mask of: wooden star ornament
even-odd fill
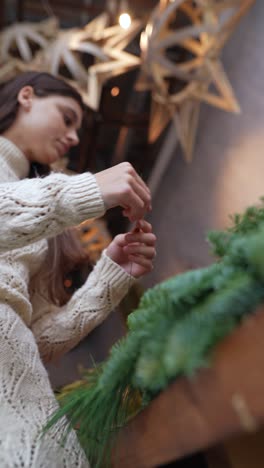
[[[0,41],[1,45],[0,52],[0,62],[4,63],[13,58],[19,59],[24,62],[28,63],[32,61],[33,57],[32,47],[40,49],[46,48],[48,44],[48,40],[56,35],[58,28],[58,24],[56,18],[53,17],[39,23],[28,23],[30,22],[16,23],[6,28],[0,33]]]
[[[140,66],[141,60],[140,58],[124,50],[127,46],[136,36],[143,27],[142,21],[136,20],[132,20],[130,27],[125,29],[118,25],[110,26],[106,27],[105,15],[101,15],[87,25],[81,33],[74,46],[74,50],[84,50],[87,44],[87,40],[100,50],[103,57],[103,60],[96,60],[94,64],[87,69],[87,89],[85,101],[93,110],[98,110],[100,104],[102,89],[107,80],[114,76],[122,74],[136,67]],[[105,27],[98,28],[98,21],[104,21]]]
[[[222,48],[241,17],[255,1],[253,0],[198,0],[194,1],[184,0],[175,0],[171,3],[167,0],[161,0],[159,6],[154,10],[146,29],[141,38],[142,58],[141,80],[137,84],[137,89],[151,89],[153,100],[156,104],[153,108],[150,130],[150,140],[152,141],[163,131],[169,120],[173,119],[180,142],[184,150],[185,159],[190,162],[197,128],[200,103],[204,102],[230,112],[239,112],[240,108],[230,83],[220,60],[220,55]],[[161,120],[154,114],[160,112],[162,105],[167,111],[167,117]]]
[[[31,62],[35,69],[48,71],[55,75],[61,75],[65,78],[75,81],[86,103],[94,110],[98,110],[103,86],[106,81],[113,76],[124,73],[131,69],[140,65],[140,59],[132,54],[124,51],[126,47],[142,28],[142,22],[137,20],[132,21],[131,26],[126,30],[119,25],[109,26],[109,16],[105,13],[100,15],[90,22],[82,29],[75,29],[60,30],[54,40],[50,42],[46,48],[38,53],[33,61]],[[85,65],[85,55],[89,55],[90,59],[92,58],[92,63],[89,67]]]

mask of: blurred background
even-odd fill
[[[90,355],[96,362],[104,359],[112,343],[125,333],[125,316],[135,306],[142,291],[177,273],[206,265],[213,261],[206,240],[206,232],[211,229],[226,228],[230,222],[230,215],[241,211],[264,195],[264,99],[264,62],[262,58],[264,39],[264,1],[215,1],[212,9],[196,8],[196,2],[186,1],[146,0],[114,1],[92,0],[2,0],[0,4],[0,81],[4,81],[24,69],[45,69],[69,79],[80,89],[88,107],[81,146],[73,151],[58,169],[71,172],[98,171],[123,161],[131,162],[151,188],[153,196],[153,211],[148,217],[158,238],[155,268],[131,293],[119,311],[115,312],[82,343],[55,365],[50,365],[49,369],[54,389],[78,378],[80,368],[91,365]],[[84,225],[81,241],[90,249],[96,260],[113,235],[130,228],[117,208],[98,223]]]
[[[262,25],[264,5],[261,1],[216,1],[209,12],[195,7],[195,2],[177,1],[55,0],[7,0],[0,3],[1,48],[0,57],[0,81],[4,81],[24,69],[45,69],[66,78],[79,87],[87,104],[87,113],[82,135],[82,144],[70,154],[58,169],[71,172],[98,171],[122,161],[131,162],[151,188],[153,195],[153,211],[148,217],[158,238],[157,255],[154,271],[132,292],[125,305],[123,314],[116,313],[68,356],[52,374],[55,386],[70,381],[77,376],[76,364],[86,365],[87,346],[96,361],[105,357],[111,343],[125,332],[125,314],[134,306],[143,290],[179,272],[209,264],[212,260],[206,241],[206,232],[211,229],[226,227],[230,221],[229,216],[256,202],[264,193],[263,179],[264,161],[263,156],[264,138],[263,63],[261,53],[264,36]],[[130,227],[116,208],[110,211],[103,220],[83,227],[82,240],[96,260],[113,235]]]

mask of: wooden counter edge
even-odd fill
[[[178,379],[173,383],[154,400],[149,407],[136,417],[120,432],[116,446],[113,452],[113,468],[149,468],[178,459],[184,456],[206,448],[229,438],[234,435],[247,431],[254,432],[264,421],[264,305],[253,314],[247,317],[241,325],[228,337],[220,343],[216,349],[211,368],[199,371],[192,379],[182,378]]]

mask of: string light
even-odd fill
[[[129,28],[131,25],[131,16],[127,13],[121,13],[119,17],[119,25],[124,29],[129,29]]]
[[[111,89],[111,94],[113,97],[117,97],[120,93],[120,91],[119,87],[116,86]]]

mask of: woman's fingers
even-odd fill
[[[125,208],[123,214],[128,217],[132,222],[143,218],[146,213],[152,209],[151,204],[151,192],[147,186],[131,165],[127,169],[126,179],[124,177],[124,181],[126,185],[123,190],[123,198],[124,202],[122,206]],[[122,190],[121,188],[120,192],[121,194]]]
[[[149,189],[130,163],[125,162],[98,173],[95,176],[101,192],[105,205],[107,209],[111,208],[115,206],[120,206],[124,208],[123,213],[133,221],[142,218],[151,208],[151,194]]]
[[[148,245],[155,245],[156,240],[156,236],[151,232],[146,233],[144,232],[137,232],[133,233],[129,233],[125,235],[125,239],[127,243],[128,244],[136,242],[137,243],[142,243]]]
[[[114,239],[116,244],[122,247],[126,247],[130,246],[134,249],[137,245],[155,246],[156,241],[156,237],[154,233],[152,233],[152,225],[144,220],[140,220],[136,225],[133,231],[116,235]],[[145,232],[142,230],[145,229]],[[141,230],[137,230],[140,228]]]
[[[128,245],[124,247],[124,251],[129,255],[140,255],[145,257],[149,259],[153,259],[156,255],[156,252],[154,246],[150,246],[152,247],[142,244],[131,244],[133,245]]]
[[[131,183],[131,185],[134,191],[138,196],[144,203],[144,206],[146,210],[149,210],[151,207],[151,195],[149,191],[150,190],[146,190],[145,186],[143,186],[136,181],[137,180],[132,180]]]
[[[148,211],[150,211],[150,204],[143,197],[142,193],[136,192],[136,191],[129,188],[126,193],[123,197],[123,203],[125,203],[120,205],[123,206],[124,210],[123,211],[123,215],[129,218],[131,222],[137,221],[139,219],[143,218]]]
[[[123,247],[123,250],[128,256],[129,261],[137,265],[137,269],[134,273],[134,275],[139,277],[148,272],[152,271],[153,267],[153,261],[156,256],[156,250],[155,246],[156,242],[156,236],[152,232],[152,225],[144,220],[139,220],[136,225],[135,230],[125,235],[123,241],[126,241],[128,244]]]
[[[139,265],[144,268],[145,272],[154,270],[153,269],[153,261],[145,257],[137,255],[129,255],[129,259],[131,262],[136,264]]]
[[[132,183],[134,188],[142,198],[143,199],[145,200],[145,204],[148,206],[151,205],[151,193],[149,188],[148,187],[138,174],[134,170],[135,174],[135,177],[132,176]]]
[[[137,222],[136,228],[143,231],[144,232],[152,232],[152,225],[145,220],[142,219],[138,221]]]

